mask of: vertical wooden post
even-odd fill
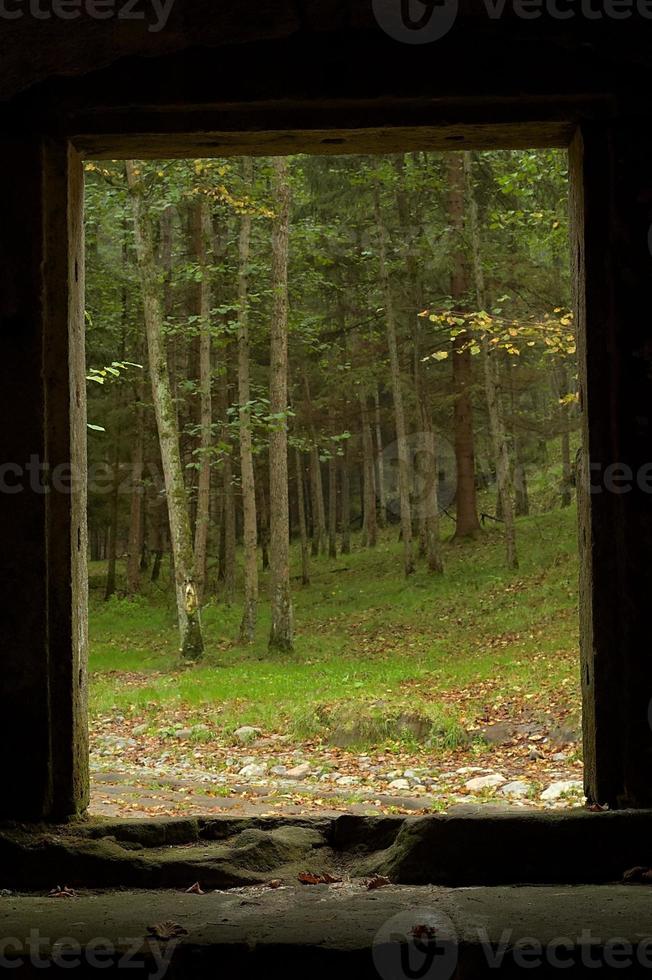
[[[0,510],[2,517],[0,616],[3,640],[3,668],[0,674],[0,766],[7,791],[0,796],[0,817],[18,819],[59,819],[81,811],[88,803],[88,758],[86,708],[87,589],[85,372],[83,293],[83,175],[80,157],[66,143],[34,141],[6,141],[0,148],[0,169],[8,192],[0,232],[0,266],[3,272],[0,288]]]
[[[652,602],[652,257],[649,244],[652,221],[652,141],[640,124],[589,124],[585,126],[570,148],[572,231],[584,441],[579,480],[581,574],[581,667],[584,708],[585,781],[588,799],[614,807],[652,807],[652,653],[649,640],[650,610]]]

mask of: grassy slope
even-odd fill
[[[269,622],[267,601],[262,602],[257,642],[251,651],[233,646],[241,609],[211,602],[203,613],[207,655],[201,666],[182,667],[177,656],[173,608],[161,590],[136,600],[101,601],[102,565],[94,565],[91,574],[91,712],[99,714],[118,709],[160,725],[167,710],[186,709],[189,723],[207,720],[226,732],[244,723],[301,737],[321,734],[320,707],[343,701],[355,710],[378,700],[389,710],[418,710],[438,720],[443,740],[454,744],[461,723],[472,728],[491,706],[527,701],[543,712],[550,700],[562,698],[576,708],[578,702],[576,514],[574,508],[534,516],[518,521],[518,541],[521,567],[515,574],[505,571],[500,526],[489,526],[478,542],[445,545],[446,576],[437,578],[420,571],[406,583],[400,573],[401,553],[395,529],[385,532],[376,551],[361,550],[354,537],[354,553],[334,561],[324,558],[314,561],[311,587],[295,587],[296,649],[293,656],[269,657],[265,648]]]

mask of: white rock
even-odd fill
[[[496,788],[507,782],[506,778],[499,774],[491,774],[489,775],[476,777],[466,782],[465,787],[468,790],[474,792],[489,789]]]
[[[286,776],[288,772],[287,767],[282,765],[277,765],[270,768],[270,773],[275,776]]]
[[[254,778],[266,775],[268,767],[268,763],[249,763],[239,770],[238,775],[248,778]]]
[[[243,744],[253,740],[261,733],[261,729],[250,726],[242,726],[234,732],[234,737]]]
[[[337,785],[342,786],[356,785],[359,781],[359,777],[351,775],[343,775],[336,780]]]
[[[499,791],[502,795],[520,798],[526,797],[530,794],[531,788],[531,784],[518,780],[504,784]]]
[[[301,779],[310,775],[311,771],[311,767],[309,763],[303,763],[287,770],[285,774],[288,779]]]
[[[577,780],[562,780],[552,783],[541,795],[541,799],[547,801],[554,801],[559,799],[564,795],[583,795],[583,785],[581,781]]]
[[[403,778],[398,778],[389,783],[388,789],[396,790],[405,791],[410,789],[410,783],[407,779]]]
[[[465,774],[475,772],[487,772],[483,767],[473,766],[466,766],[456,770],[456,774]]]

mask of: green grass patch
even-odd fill
[[[396,528],[383,532],[377,549],[363,549],[355,538],[353,554],[333,560],[323,557],[313,560],[311,585],[305,588],[295,581],[296,646],[293,655],[268,655],[269,606],[266,597],[267,580],[262,577],[260,614],[255,645],[247,649],[234,643],[242,608],[210,597],[202,614],[207,655],[201,664],[188,666],[180,661],[172,595],[164,568],[161,582],[137,599],[102,600],[104,565],[97,563],[91,568],[91,710],[94,715],[116,712],[133,714],[156,726],[165,711],[185,711],[189,721],[207,721],[228,736],[238,725],[249,724],[299,737],[328,738],[334,723],[328,721],[335,708],[361,720],[359,744],[414,738],[408,729],[398,736],[388,720],[414,712],[432,720],[431,738],[452,747],[464,737],[461,708],[446,695],[464,689],[472,695],[463,712],[482,711],[486,685],[498,683],[502,695],[539,700],[565,692],[576,697],[578,644],[576,522],[574,507],[518,520],[519,570],[507,571],[500,525],[490,525],[476,542],[444,544],[446,575],[435,577],[422,570],[406,581],[401,572],[401,549]],[[298,575],[298,555],[293,548],[293,574]]]

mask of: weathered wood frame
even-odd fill
[[[487,111],[457,110],[455,123],[433,118],[431,106],[409,107],[410,126],[400,126],[401,104],[394,105],[384,125],[362,106],[330,105],[309,128],[301,106],[289,115],[287,106],[230,106],[213,129],[211,111],[144,115],[68,119],[65,134],[41,140],[21,140],[5,147],[0,164],[19,188],[4,220],[0,246],[14,282],[3,292],[0,313],[12,375],[25,383],[0,386],[5,418],[18,420],[8,433],[7,460],[25,461],[35,452],[45,462],[50,480],[55,466],[71,461],[76,473],[74,491],[9,495],[4,567],[9,570],[3,605],[13,610],[6,639],[5,682],[13,691],[0,716],[0,762],[11,793],[0,800],[0,817],[54,820],[82,811],[88,802],[88,760],[86,726],[86,590],[83,203],[82,157],[168,157],[305,152],[387,152],[410,149],[570,146],[573,256],[584,416],[584,473],[619,462],[638,468],[648,461],[652,395],[649,365],[652,331],[646,325],[651,260],[647,232],[652,215],[652,182],[644,167],[650,158],[634,125],[610,120],[577,123],[575,108],[556,107],[537,121],[487,121]],[[652,801],[652,731],[647,717],[652,691],[652,663],[643,648],[652,578],[646,562],[652,546],[652,519],[647,493],[636,487],[629,493],[590,493],[580,480],[581,616],[586,784],[588,798],[615,807],[649,807]],[[11,746],[20,731],[21,754]]]

